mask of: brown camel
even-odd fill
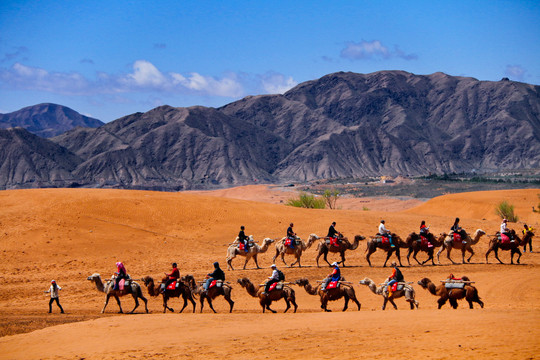
[[[428,278],[424,278],[417,282],[421,286],[429,291],[433,295],[439,296],[438,303],[438,310],[448,301],[455,310],[458,306],[457,300],[465,299],[469,303],[470,309],[473,309],[473,302],[479,303],[482,309],[485,305],[479,298],[477,289],[473,286],[466,283],[463,289],[447,289],[443,283],[437,286]],[[462,281],[469,281],[469,277],[463,276]]]
[[[279,290],[276,289],[271,291],[266,295],[263,295],[264,287],[257,288],[248,278],[242,278],[237,280],[238,283],[247,290],[248,294],[254,297],[258,297],[263,313],[264,313],[266,309],[273,313],[277,312],[269,307],[273,301],[277,301],[283,298],[285,301],[287,306],[284,312],[287,312],[291,307],[290,303],[292,303],[294,307],[294,312],[296,313],[298,307],[295,300],[295,291],[291,288],[285,285]]]
[[[528,231],[522,239],[516,234],[514,230],[511,230],[513,237],[514,235],[515,242],[503,243],[496,236],[490,240],[488,252],[487,250],[486,255],[486,263],[488,263],[488,255],[493,251],[497,260],[502,264],[504,263],[499,259],[498,254],[498,250],[508,251],[509,249],[511,252],[511,264],[513,264],[513,260],[514,254],[518,253],[517,263],[520,264],[520,258],[522,254],[519,248],[530,242],[535,233]]]
[[[213,307],[212,301],[217,297],[222,295],[229,304],[230,306],[230,313],[233,311],[234,302],[231,298],[232,287],[227,284],[223,282],[220,286],[214,286],[208,289],[209,290],[204,290],[203,284],[197,285],[193,276],[191,275],[187,275],[183,277],[182,276],[182,280],[189,285],[193,293],[200,296],[201,312],[202,313],[204,304],[204,300],[206,299],[212,311],[216,313],[215,309]]]
[[[167,310],[174,312],[174,309],[167,305],[170,298],[178,298],[182,296],[184,303],[182,308],[178,313],[182,313],[186,306],[188,300],[192,303],[193,307],[193,312],[195,312],[196,304],[193,298],[191,290],[187,285],[182,282],[177,282],[175,290],[171,290],[165,289],[164,293],[160,293],[160,285],[155,285],[152,277],[147,276],[142,278],[143,282],[147,288],[148,292],[151,297],[156,297],[161,294],[163,297],[163,311],[165,314]],[[168,280],[165,278],[161,281],[164,283]]]
[[[388,253],[385,261],[383,267],[386,267],[386,262],[390,259],[391,255],[395,252],[401,267],[402,265],[401,261],[400,252],[400,248],[408,248],[409,246],[406,242],[401,239],[396,233],[391,233],[392,241],[395,247],[391,247],[390,243],[382,243],[380,234],[371,238],[367,243],[366,251],[367,253],[366,258],[370,267],[372,266],[370,260],[370,256],[379,248]]]
[[[123,290],[114,290],[115,281],[113,279],[109,280],[104,284],[101,279],[100,274],[94,273],[86,279],[94,282],[98,291],[106,293],[106,298],[104,306],[101,312],[103,314],[111,296],[115,298],[120,309],[119,313],[123,313],[119,297],[124,296],[129,294],[132,295],[135,302],[135,306],[130,313],[132,313],[136,310],[139,305],[138,298],[140,298],[144,301],[146,313],[148,313],[147,303],[147,299],[143,295],[142,290],[139,284],[133,280],[129,280],[129,284],[125,286]]]
[[[301,267],[300,259],[303,252],[311,247],[312,245],[318,238],[315,234],[311,234],[308,239],[307,244],[299,238],[297,237],[296,243],[294,248],[289,248],[291,247],[285,245],[286,237],[276,242],[276,253],[273,258],[273,263],[275,263],[275,259],[280,255],[283,262],[287,267],[287,265],[284,259],[286,254],[292,254],[296,259],[296,261],[290,264],[291,268],[294,264],[298,264],[299,267]]]
[[[410,303],[410,309],[414,311],[415,305],[418,310],[418,303],[415,299],[415,292],[413,287],[405,283],[401,289],[398,286],[398,290],[393,292],[390,297],[389,294],[386,283],[389,281],[388,278],[385,283],[377,287],[375,283],[369,278],[366,278],[358,283],[368,286],[369,288],[374,294],[383,296],[384,300],[383,303],[382,310],[385,310],[388,300],[393,306],[397,311],[397,306],[394,302],[394,299],[399,298],[405,296],[406,301]]]
[[[232,260],[237,256],[242,256],[246,257],[246,259],[243,267],[244,271],[249,260],[253,258],[258,269],[260,269],[257,258],[258,254],[263,253],[267,251],[269,246],[275,240],[268,238],[264,238],[262,247],[254,242],[251,235],[249,241],[250,245],[248,253],[239,249],[238,237],[234,242],[230,244],[227,250],[227,255],[226,259],[227,265],[228,270],[234,270],[232,266]]]
[[[407,237],[406,241],[409,245],[409,249],[407,255],[407,260],[410,267],[410,255],[413,254],[413,259],[417,261],[418,264],[423,265],[431,260],[433,265],[435,265],[434,260],[434,253],[435,249],[441,246],[445,238],[446,234],[441,234],[437,239],[434,234],[430,233],[427,234],[428,241],[434,246],[430,247],[426,244],[422,244],[420,234],[413,232]],[[428,254],[428,258],[424,261],[420,263],[416,257],[419,251],[425,252]]]
[[[461,250],[462,254],[462,263],[465,264],[465,252],[468,251],[471,255],[467,260],[468,264],[474,253],[472,246],[478,243],[480,239],[485,233],[482,229],[477,229],[474,235],[474,238],[471,238],[467,233],[465,245],[462,241],[454,241],[450,234],[445,236],[445,239],[440,249],[437,253],[438,260],[438,264],[440,264],[439,256],[446,248],[447,252],[447,258],[454,264],[458,264],[452,260],[450,256],[451,251],[453,248]]]
[[[321,286],[320,284],[313,288],[312,286],[307,278],[303,278],[296,280],[295,285],[303,286],[307,293],[311,295],[319,295],[321,303],[321,308],[326,312],[332,311],[327,308],[328,301],[334,301],[342,298],[342,296],[345,300],[344,307],[342,311],[346,311],[348,307],[349,300],[353,301],[357,306],[360,311],[361,305],[356,297],[354,288],[348,284],[340,283],[340,286],[332,289],[328,289],[325,291],[321,290]]]
[[[339,236],[338,241],[339,246],[333,246],[326,242],[330,239],[328,237],[322,238],[318,245],[317,249],[317,253],[316,260],[318,268],[319,266],[319,259],[322,254],[324,259],[330,267],[331,265],[327,259],[328,252],[339,253],[341,257],[340,263],[345,267],[345,251],[350,250],[356,250],[358,247],[360,241],[366,238],[360,235],[355,235],[352,245],[349,241],[347,237]],[[317,235],[312,234],[313,237]]]

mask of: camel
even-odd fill
[[[344,307],[342,311],[346,311],[348,307],[349,300],[353,301],[357,306],[360,311],[361,305],[356,297],[354,288],[347,284],[341,283],[340,286],[332,289],[328,289],[325,291],[321,290],[321,283],[315,287],[312,286],[307,278],[304,278],[296,280],[295,285],[303,286],[307,293],[311,295],[319,295],[321,303],[321,308],[326,312],[332,311],[327,308],[328,301],[334,301],[342,298],[342,296],[345,300]]]
[[[368,286],[369,288],[374,294],[383,296],[384,300],[383,303],[382,310],[385,310],[388,300],[397,311],[397,306],[394,302],[394,299],[399,298],[405,296],[406,301],[410,303],[410,309],[414,311],[415,305],[418,310],[418,303],[415,299],[415,292],[413,287],[408,284],[404,284],[402,290],[394,291],[390,297],[387,295],[389,295],[386,284],[388,280],[384,284],[377,287],[375,283],[369,278],[366,278],[358,283]]]
[[[366,238],[360,235],[355,235],[352,245],[349,241],[347,237],[340,236],[338,239],[339,246],[335,246],[327,244],[326,241],[329,238],[322,238],[318,245],[317,249],[317,253],[316,261],[319,268],[319,259],[322,254],[324,260],[331,266],[327,258],[329,252],[335,253],[339,253],[341,257],[340,263],[345,267],[345,250],[356,250],[358,247],[360,241]],[[312,234],[311,236],[317,236]]]
[[[242,251],[238,248],[238,243],[237,239],[232,243],[229,246],[227,250],[227,255],[226,259],[227,265],[228,270],[234,270],[232,266],[232,260],[237,256],[245,256],[246,258],[243,268],[245,270],[247,264],[250,259],[253,258],[258,269],[260,269],[257,259],[258,254],[263,253],[267,251],[270,244],[274,242],[274,240],[266,237],[263,241],[263,245],[261,246],[253,242],[253,238],[251,235],[249,242],[254,244],[250,247],[248,252]]]
[[[401,261],[400,252],[400,248],[407,248],[410,246],[405,242],[396,234],[392,232],[392,241],[395,247],[391,247],[390,243],[383,243],[378,241],[379,235],[371,238],[367,243],[366,251],[367,253],[366,258],[370,267],[372,266],[370,260],[370,256],[379,248],[388,253],[385,261],[383,267],[386,267],[386,263],[394,252],[395,252],[401,267],[402,265]]]
[[[178,313],[182,313],[186,306],[188,300],[192,303],[193,307],[193,312],[195,312],[196,304],[193,298],[191,290],[187,285],[182,282],[178,282],[175,290],[169,290],[167,289],[162,293],[163,299],[164,314],[168,310],[174,313],[174,309],[167,305],[169,298],[178,298],[182,295],[184,303],[182,308]],[[159,284],[155,286],[153,277],[147,276],[142,278],[143,283],[147,288],[148,292],[151,297],[157,297],[160,293],[160,288]],[[163,279],[161,283],[165,283],[166,279]]]
[[[295,300],[295,291],[291,288],[285,285],[283,287],[281,290],[275,290],[271,291],[266,295],[263,294],[264,290],[264,287],[257,288],[248,278],[241,278],[237,280],[240,285],[246,289],[249,295],[253,297],[258,297],[262,310],[263,314],[266,309],[273,313],[277,312],[269,307],[273,301],[277,301],[283,298],[285,301],[287,306],[284,312],[286,313],[291,307],[290,303],[292,303],[294,307],[294,313],[296,313],[298,307]]]
[[[480,239],[485,233],[482,229],[477,229],[474,234],[474,238],[472,238],[467,234],[466,240],[466,244],[463,244],[462,241],[454,241],[451,235],[449,234],[445,236],[445,239],[439,251],[437,252],[438,264],[440,264],[439,256],[446,248],[447,252],[447,258],[454,264],[458,264],[450,258],[451,249],[455,248],[456,249],[460,249],[462,253],[462,263],[465,264],[465,252],[467,251],[472,254],[467,260],[468,264],[474,253],[472,246],[478,243]]]
[[[433,246],[428,248],[428,245],[423,245],[420,240],[421,240],[420,234],[413,232],[407,237],[406,241],[409,245],[409,249],[407,255],[407,260],[410,267],[410,255],[413,254],[413,259],[417,261],[418,264],[423,265],[431,260],[433,265],[435,265],[434,260],[434,253],[435,249],[441,246],[445,238],[446,234],[441,234],[437,240],[434,234],[430,233],[427,234],[428,240]],[[424,261],[420,263],[416,257],[419,251],[425,252],[428,254],[428,258]]]
[[[139,305],[138,297],[144,301],[146,313],[148,313],[147,303],[147,299],[143,295],[142,290],[140,286],[136,281],[130,280],[129,286],[125,286],[123,290],[114,290],[115,281],[112,279],[108,281],[105,285],[101,279],[100,274],[94,273],[86,279],[95,283],[97,290],[106,294],[106,298],[104,306],[101,312],[103,314],[111,296],[115,298],[120,309],[119,313],[123,313],[119,297],[130,294],[133,296],[135,302],[135,306],[130,313],[132,313],[136,310]]]
[[[204,304],[204,300],[206,299],[212,311],[216,313],[215,309],[213,307],[212,300],[221,295],[224,296],[225,300],[229,303],[230,307],[230,313],[233,311],[234,302],[231,298],[232,287],[224,282],[220,287],[216,286],[212,287],[207,290],[206,291],[201,283],[198,287],[193,276],[191,275],[187,275],[182,277],[182,281],[186,282],[190,287],[192,292],[200,296],[200,300],[201,308],[200,312],[202,313]]]
[[[511,264],[514,264],[513,260],[514,254],[518,253],[517,263],[520,264],[520,258],[522,254],[519,247],[529,243],[534,235],[534,233],[528,231],[521,240],[514,230],[511,230],[515,240],[514,242],[506,243],[501,243],[497,236],[491,239],[489,243],[489,248],[486,254],[486,263],[488,263],[488,255],[493,251],[497,260],[502,264],[504,263],[499,259],[498,254],[498,250],[508,251],[509,249],[511,252]]]
[[[482,309],[484,304],[479,297],[477,289],[473,286],[469,284],[465,284],[464,289],[446,289],[445,285],[443,284],[437,286],[427,278],[423,278],[417,283],[432,294],[441,297],[437,300],[439,309],[449,300],[451,306],[456,310],[458,306],[457,300],[465,298],[469,305],[470,309],[473,309],[473,302],[479,303]],[[463,276],[462,281],[469,281],[469,277]]]
[[[288,237],[284,237],[281,241],[276,242],[276,253],[273,258],[273,263],[275,263],[275,259],[280,255],[283,262],[286,266],[288,266],[285,261],[284,258],[286,254],[292,254],[296,259],[296,261],[290,264],[290,267],[293,267],[294,264],[298,264],[299,267],[301,267],[300,259],[303,252],[311,247],[312,245],[318,238],[315,234],[311,234],[308,239],[307,244],[299,238],[297,236],[297,242],[294,248],[291,248],[285,245],[285,242]],[[300,244],[297,243],[299,239]]]

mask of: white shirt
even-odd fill
[[[279,280],[279,274],[277,270],[278,269],[274,269],[270,278],[268,279],[272,279]]]
[[[58,292],[58,290],[61,290],[61,287],[57,285],[55,289],[53,285],[51,285],[49,290],[45,292],[52,294],[51,295],[51,298],[57,298],[59,297]]]
[[[508,231],[508,230],[506,222],[502,222],[500,226],[500,232],[501,234]]]
[[[383,235],[386,234],[390,232],[385,226],[383,223],[380,223],[379,228],[379,234]]]

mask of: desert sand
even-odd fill
[[[226,271],[227,279],[232,282],[235,307],[231,315],[223,297],[214,300],[215,314],[205,305],[203,313],[190,313],[190,306],[182,313],[163,313],[161,298],[151,298],[143,285],[150,313],[145,315],[143,305],[133,315],[119,314],[115,301],[111,299],[104,315],[100,313],[105,298],[85,277],[97,272],[107,279],[115,270],[115,261],[122,261],[133,278],[150,275],[159,280],[173,261],[178,263],[181,274],[192,274],[200,281],[212,268],[212,262],[219,261],[224,270],[227,245],[235,238],[241,224],[260,242],[266,237],[281,238],[292,220],[299,236],[305,239],[312,233],[324,236],[331,222],[337,221],[336,228],[351,238],[356,234],[373,236],[382,217],[390,229],[403,237],[418,229],[421,220],[426,220],[433,233],[447,231],[457,215],[468,232],[480,228],[493,235],[501,221],[494,213],[495,204],[505,199],[514,205],[521,221],[510,227],[521,229],[524,221],[538,230],[540,217],[530,209],[538,204],[539,189],[471,193],[447,195],[414,205],[397,202],[389,209],[362,211],[365,199],[356,199],[357,204],[341,210],[309,210],[284,206],[280,201],[288,199],[288,194],[261,185],[217,192],[166,193],[143,191],[81,189],[49,189],[4,191],[0,192],[0,299],[0,359],[114,359],[133,358],[336,359],[370,358],[385,359],[448,359],[472,357],[482,359],[534,359],[539,357],[540,290],[537,284],[539,252],[524,253],[520,265],[509,265],[509,252],[501,252],[502,265],[491,255],[487,265],[484,258],[489,239],[486,235],[474,247],[475,254],[470,264],[452,265],[443,253],[440,266],[407,265],[406,250],[402,251],[403,272],[406,280],[415,282],[426,276],[438,283],[452,273],[458,276],[468,275],[474,282],[486,307],[470,309],[463,300],[455,311],[447,304],[438,311],[436,297],[414,284],[420,309],[411,311],[404,299],[397,299],[398,310],[381,310],[382,299],[357,282],[367,276],[380,283],[391,273],[391,268],[382,268],[385,254],[379,250],[372,257],[373,268],[366,265],[364,239],[356,250],[347,252],[347,266],[341,272],[354,286],[361,310],[350,304],[347,312],[341,312],[343,300],[330,303],[331,313],[322,313],[319,298],[294,285],[299,312],[283,314],[284,302],[273,303],[278,314],[262,313],[258,302],[236,283],[236,278],[247,277],[258,284],[270,275],[274,246],[259,257],[260,271],[250,262],[245,270]],[[306,276],[312,283],[331,272],[328,266],[316,267],[314,246],[302,256],[302,268],[288,268],[277,258],[276,263],[290,281]],[[53,304],[53,314],[48,314],[48,288],[52,278],[61,286],[60,301],[67,314],[61,314]],[[130,296],[121,299],[125,311],[131,310],[134,303]],[[236,269],[242,269],[243,259],[232,260]],[[172,298],[170,305],[178,311],[180,302]],[[453,260],[460,261],[460,253],[452,252]],[[329,255],[330,262],[338,260],[337,255]],[[537,252],[537,241],[533,238],[533,247]]]

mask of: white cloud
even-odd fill
[[[342,58],[346,58],[352,60],[358,60],[380,58],[384,59],[395,58],[401,58],[407,60],[413,60],[418,58],[415,54],[406,54],[396,46],[394,46],[394,50],[390,50],[387,46],[383,45],[379,40],[367,41],[362,40],[360,43],[348,42],[345,47],[341,50],[340,55]]]
[[[297,82],[291,77],[286,77],[285,75],[276,73],[267,73],[261,77],[261,84],[264,91],[270,94],[282,94],[297,85]]]
[[[505,72],[506,75],[514,79],[521,80],[525,79],[526,69],[519,65],[507,65]]]
[[[122,74],[112,74],[104,72],[97,72],[94,79],[85,78],[82,74],[74,72],[70,73],[50,72],[41,68],[27,66],[17,62],[10,68],[0,68],[0,88],[12,90],[34,90],[75,96],[127,94],[132,93],[146,93],[151,94],[162,93],[204,96],[212,96],[232,98],[238,98],[248,93],[283,93],[298,84],[292,77],[277,73],[271,72],[261,75],[228,72],[221,77],[214,77],[194,72],[182,74],[178,72],[163,72],[148,60],[138,60],[133,63],[132,71]]]

